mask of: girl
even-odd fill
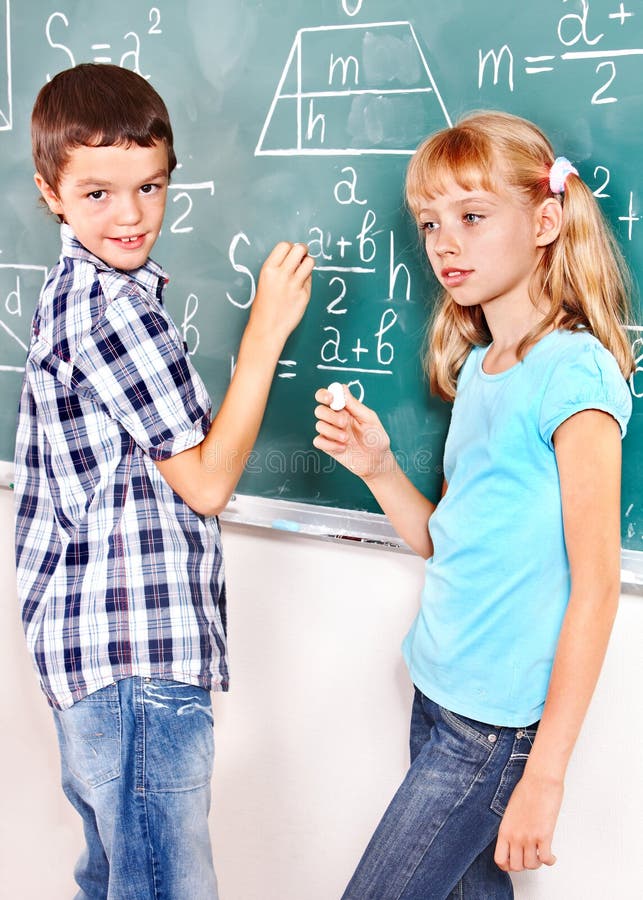
[[[634,364],[623,326],[627,308],[626,270],[590,191],[567,160],[555,158],[550,143],[535,125],[512,115],[490,112],[472,115],[427,140],[412,158],[407,177],[407,201],[422,233],[428,259],[443,289],[431,331],[427,358],[431,389],[454,403],[444,454],[444,487],[438,505],[421,495],[399,468],[377,415],[346,392],[346,409],[334,413],[329,391],[318,390],[316,445],[363,479],[407,544],[427,560],[421,607],[402,648],[415,688],[410,737],[411,767],[369,844],[343,897],[355,900],[440,900],[449,896],[487,900],[514,896],[508,872],[554,864],[552,838],[562,798],[565,770],[599,673],[620,595],[620,442],[632,409],[626,381]]]

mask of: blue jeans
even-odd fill
[[[80,889],[75,900],[216,900],[217,892],[208,827],[214,746],[210,694],[203,689],[178,682],[131,677],[101,689],[63,711],[54,710],[62,763],[62,784],[66,795],[83,819],[86,847],[76,866],[75,877]]]
[[[493,858],[499,826],[510,796],[523,771],[536,731],[537,723],[521,729],[492,726],[457,715],[439,706],[416,690],[411,721],[411,765],[406,777],[381,820],[343,896],[343,900],[442,900],[460,898],[464,900],[503,900],[514,897],[510,877],[495,865]]]

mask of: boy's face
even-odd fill
[[[72,149],[56,193],[37,172],[34,179],[52,212],[63,217],[85,248],[112,267],[128,271],[139,267],[145,263],[160,232],[164,213],[169,179],[167,149],[162,141],[150,147],[142,147],[135,144],[100,147],[82,146]]]

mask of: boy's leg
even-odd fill
[[[82,818],[86,845],[73,874],[80,888],[75,900],[106,900],[109,881],[109,865],[106,852],[111,846],[119,800],[119,779],[121,764],[121,725],[120,704],[117,686],[113,684],[76,703],[71,709],[62,712],[53,710],[61,755],[62,785],[65,794]]]
[[[494,842],[508,798],[521,775],[534,731],[489,726],[451,713],[416,692],[411,729],[411,767],[373,836],[344,895],[344,900],[443,900],[466,885],[457,885],[464,876],[466,880],[467,898],[498,900],[513,897],[510,878],[495,866],[487,848]]]
[[[152,848],[152,861],[155,885],[162,885],[162,898],[200,900],[217,900],[217,885],[213,865],[208,823],[211,795],[211,780],[214,750],[211,698],[209,692],[194,686],[170,681],[143,679],[135,687],[142,687],[142,703],[145,720],[145,751],[144,774],[145,818],[148,837]]]
[[[56,716],[63,763],[63,785],[70,800],[83,817],[88,845],[76,868],[76,879],[81,889],[76,900],[154,900],[158,897],[197,900],[216,900],[217,894],[207,820],[209,810],[213,747],[211,703],[208,691],[181,683],[129,677],[96,693]]]

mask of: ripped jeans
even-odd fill
[[[130,677],[95,692],[64,711],[54,710],[62,763],[62,784],[66,795],[83,819],[86,845],[74,872],[79,889],[77,900],[217,900],[217,891],[208,827],[214,747],[210,693],[201,688],[173,681]]]

